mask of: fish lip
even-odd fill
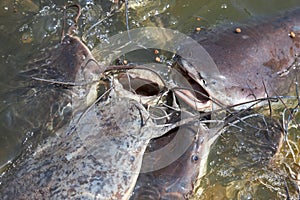
[[[151,78],[144,76],[141,72],[147,70],[151,73],[153,72],[146,68],[133,67],[123,66],[119,66],[117,67],[112,67],[104,73],[104,77],[110,77],[112,84],[111,84],[116,92],[120,97],[127,97],[135,100],[145,105],[150,106],[155,106],[159,102],[160,102],[162,97],[166,94],[165,91],[166,89],[163,81],[159,78]]]
[[[193,93],[188,90],[187,90],[181,89],[183,90],[177,90],[175,91],[176,95],[195,110],[204,112],[207,111],[211,111],[212,106],[212,102],[211,100],[203,101],[199,100]]]
[[[208,92],[202,85],[201,77],[199,78],[195,76],[187,70],[185,66],[180,64],[172,66],[180,75],[180,77],[186,79],[189,85],[188,88],[190,89],[179,88],[175,85],[171,86],[165,83],[162,79],[159,80],[148,78],[152,76],[147,76],[137,71],[142,70],[147,70],[147,68],[132,67],[125,70],[132,73],[127,74],[124,72],[120,71],[112,76],[116,76],[116,79],[114,79],[115,85],[121,84],[124,92],[127,91],[133,94],[138,98],[145,104],[149,104],[153,99],[157,99],[157,96],[161,94],[165,87],[170,87],[178,97],[194,110],[204,112],[210,112],[212,109],[213,103]],[[146,86],[148,85],[156,89],[154,93],[142,94],[138,92],[139,87],[126,88],[126,85],[129,85],[137,81],[137,82],[141,81],[140,86]],[[127,84],[126,79],[131,79]],[[150,73],[152,73],[150,69],[148,69]],[[159,77],[159,74],[154,75]],[[106,71],[109,73],[110,70]],[[133,89],[133,91],[130,90]]]
[[[188,83],[189,83],[192,90],[184,89],[179,89],[175,90],[176,95],[182,100],[195,110],[204,112],[213,110],[212,109],[213,103],[210,97],[211,97],[210,93],[203,87],[203,81],[201,81],[201,77],[200,73],[197,73],[197,75],[195,75],[189,71],[187,66],[183,63],[181,58],[176,57],[175,62],[176,63],[178,63],[172,66],[181,73],[186,79]],[[199,77],[196,76],[199,75]],[[191,92],[194,91],[196,92]],[[201,95],[201,100],[200,98]]]
[[[123,72],[119,72],[117,76],[117,78],[124,88],[125,89],[129,91],[132,90],[138,95],[144,96],[146,97],[159,95],[164,88],[164,87],[163,83],[162,83],[157,80],[153,80],[149,78],[140,76],[140,74],[134,74],[134,72],[132,69],[133,73],[129,73],[127,74]]]

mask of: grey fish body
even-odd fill
[[[73,107],[76,118],[70,125],[59,130],[56,135],[48,139],[31,155],[25,155],[15,163],[16,167],[2,177],[0,189],[3,199],[40,199],[44,198],[57,199],[70,198],[95,199],[113,199],[128,198],[133,188],[141,167],[143,154],[150,139],[164,134],[166,130],[156,128],[154,123],[147,119],[147,113],[139,103],[125,98],[116,98],[111,102],[100,102],[85,113],[81,112],[90,105],[91,100],[86,99],[93,93],[94,87],[88,84],[88,88],[78,89],[73,90]],[[217,64],[221,73],[225,78],[229,74],[227,66],[242,66],[247,67],[257,61],[248,62],[244,57],[237,57],[240,63],[227,65],[225,61],[233,61],[235,56],[243,50],[236,48],[242,46],[252,60],[251,51],[265,56],[258,57],[259,63],[272,63],[272,52],[261,51],[256,48],[251,48],[252,40],[249,44],[237,41],[248,41],[245,35],[237,34],[233,36],[237,42],[236,46],[230,47],[234,43],[229,42],[223,45],[221,40],[211,42],[207,41],[202,44],[215,60],[220,59]],[[258,74],[251,66],[248,77],[255,76],[238,86],[237,98],[233,98],[232,94],[220,94],[212,87],[207,89],[208,93],[220,101],[224,100],[225,104],[230,105],[237,103],[237,100],[248,98],[254,93],[255,99],[265,95],[261,87],[255,88],[257,83],[261,83],[261,77],[271,77],[271,79],[265,79],[267,86],[274,80],[279,81],[281,77],[285,77],[291,74],[292,68],[285,74],[284,69],[276,67],[269,66],[260,70]],[[71,68],[61,69],[61,73],[66,75],[61,80],[90,83],[94,80],[96,72],[90,76],[83,66],[89,63],[87,57],[91,56],[89,51],[77,39],[71,38],[67,43],[74,41],[74,51],[64,49],[65,53],[72,52],[65,57],[63,53],[54,60],[65,60],[60,58],[75,57],[81,48],[86,55],[74,59],[76,63],[70,63]],[[189,164],[194,145],[199,144],[196,140],[178,162],[183,163],[186,168],[177,168],[174,173],[178,173],[179,177],[174,176],[170,182],[174,181],[175,189],[172,184],[165,186],[173,189],[168,191],[163,188],[158,192],[162,195],[180,198],[190,190],[190,184],[184,180],[184,176],[189,175],[188,180],[194,180],[199,170],[198,166]],[[286,69],[290,66],[294,59],[293,54],[298,50],[297,43],[298,37],[294,38],[287,37],[283,40],[293,40],[292,44],[282,42],[293,47],[289,54]],[[238,76],[231,76],[232,79],[227,86],[228,91],[234,92],[235,85],[239,80],[241,73],[245,73],[246,68],[241,67]],[[97,65],[92,65],[87,69],[95,72],[100,71]],[[229,57],[224,56],[224,62],[218,53],[222,53],[224,47]],[[270,39],[259,40],[268,42],[256,43],[263,45],[269,44]],[[178,182],[184,184],[183,190],[179,187]],[[287,52],[277,48],[274,52]],[[271,96],[275,92],[270,89],[268,92]],[[254,85],[249,84],[250,80],[256,81]],[[154,186],[153,191],[162,185],[158,184],[158,186]],[[202,79],[210,76],[202,74]],[[108,111],[105,106],[115,111]],[[207,78],[207,85],[211,86]],[[189,170],[196,169],[196,173]],[[267,58],[266,62],[260,60]],[[288,30],[287,26],[284,30]],[[238,65],[244,63],[246,65]]]
[[[145,110],[136,102],[132,100],[121,98],[111,102],[102,102],[89,109],[80,119],[77,124],[77,120],[67,128],[59,130],[63,132],[58,135],[51,137],[43,144],[31,155],[17,162],[15,167],[7,174],[2,179],[1,192],[3,199],[39,199],[43,198],[52,199],[77,198],[86,199],[127,199],[131,193],[137,179],[142,162],[143,153],[150,139],[161,135],[165,133],[161,128],[157,129],[151,121],[147,118]]]
[[[45,125],[47,129],[51,128],[51,132],[57,131],[65,122],[60,123],[61,119],[66,113],[62,112],[56,113],[51,113],[55,111],[51,106],[52,102],[56,101],[60,98],[64,99],[61,106],[71,107],[75,113],[84,110],[88,106],[86,102],[91,95],[88,95],[92,87],[94,76],[102,69],[94,62],[87,62],[90,60],[94,60],[88,48],[81,42],[79,38],[69,35],[67,35],[57,47],[51,49],[46,62],[38,61],[30,64],[28,69],[19,74],[27,80],[24,84],[35,84],[44,86],[46,93],[42,93],[43,90],[39,91],[41,94],[30,97],[30,103],[34,104],[36,101],[39,105],[40,96],[47,98],[46,109],[42,111],[53,119]],[[61,166],[57,160],[53,159],[53,151],[61,151],[60,146],[61,144],[59,138],[61,135],[51,142],[41,145],[43,150],[37,150],[36,155],[26,155],[29,153],[24,150],[23,155],[14,162],[14,165],[18,165],[22,166],[18,170],[13,168],[7,172],[8,173],[1,178],[1,197],[8,199],[15,198],[23,199],[27,196],[36,199],[47,196],[48,190],[42,187],[47,185],[47,180],[51,177],[56,175],[57,171]],[[81,88],[75,85],[71,91],[70,84],[84,84]],[[58,88],[62,85],[63,90],[57,94]],[[58,183],[61,176],[56,176]],[[30,116],[24,116],[25,120],[30,118]],[[34,174],[34,171],[38,171],[40,175]],[[27,107],[22,111],[26,114]],[[60,143],[59,145],[54,145],[53,143]],[[45,153],[44,149],[50,150]],[[27,109],[32,109],[31,105]],[[51,107],[49,111],[47,106]],[[61,94],[62,97],[56,96]],[[24,101],[28,103],[28,99]],[[24,197],[20,194],[24,193]],[[51,165],[47,164],[54,163]]]
[[[30,63],[27,63],[23,68],[12,80],[3,95],[3,103],[1,106],[1,117],[3,120],[1,126],[2,130],[5,130],[4,139],[11,138],[6,141],[10,143],[10,149],[4,159],[1,155],[2,164],[20,154],[16,149],[25,150],[27,145],[22,143],[27,140],[28,146],[32,145],[36,147],[36,141],[47,136],[61,127],[69,121],[72,109],[81,109],[86,105],[82,103],[86,99],[74,85],[90,82],[89,77],[83,78],[79,77],[78,73],[88,72],[94,74],[93,69],[101,70],[94,62],[86,64],[85,61],[93,58],[88,48],[76,37],[67,35],[61,43],[46,49],[42,49],[38,55],[33,55]],[[86,92],[89,92],[91,84],[86,84]],[[79,100],[77,105],[75,105],[76,100]],[[16,152],[13,157],[11,152]],[[61,82],[66,84],[56,83]]]
[[[118,96],[126,92],[122,88],[116,93],[117,87],[112,90],[108,99],[94,104],[97,97],[97,88],[102,70],[94,60],[89,50],[78,38],[71,36],[66,36],[51,57],[50,65],[45,66],[50,74],[42,74],[39,68],[33,69],[38,76],[33,77],[35,81],[39,81],[44,84],[55,84],[66,87],[72,98],[70,102],[74,118],[71,123],[55,131],[56,135],[50,137],[41,144],[29,155],[27,151],[17,159],[12,167],[1,178],[0,190],[2,199],[63,199],[68,198],[91,199],[128,199],[132,191],[141,168],[143,155],[150,139],[161,136],[171,129],[186,123],[170,124],[155,124],[141,103],[131,99]],[[55,72],[59,74],[59,78],[55,78]]]
[[[63,199],[68,198],[91,199],[128,199],[134,187],[140,171],[144,152],[150,139],[161,136],[171,129],[182,124],[169,124],[158,126],[154,123],[143,105],[132,99],[118,96],[125,92],[119,86],[110,91],[109,98],[90,105],[89,93],[96,93],[97,87],[93,81],[97,77],[95,73],[100,70],[96,65],[89,65],[89,63],[84,61],[80,66],[75,77],[75,83],[87,83],[81,86],[74,86],[71,91],[73,95],[73,113],[74,118],[69,125],[65,126],[57,131],[55,136],[50,137],[43,143],[31,154],[25,154],[14,163],[15,167],[13,167],[2,177],[0,190],[4,199]],[[90,72],[86,76],[84,72]]]

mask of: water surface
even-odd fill
[[[42,135],[41,131],[46,129],[44,123],[48,119],[41,114],[44,110],[43,104],[48,102],[41,96],[39,106],[28,109],[23,109],[27,104],[32,91],[27,88],[24,94],[24,83],[16,81],[16,75],[27,68],[27,64],[38,58],[42,48],[46,51],[60,41],[63,18],[63,6],[65,2],[57,0],[53,1],[48,0],[44,1],[31,0],[21,1],[3,0],[0,4],[0,97],[0,122],[0,166],[3,166],[18,155],[22,149],[30,147],[35,139],[34,135]],[[129,28],[135,28],[149,26],[159,26],[174,29],[186,34],[195,33],[195,29],[200,27],[204,31],[220,25],[246,21],[248,19],[255,19],[258,23],[261,17],[270,16],[288,9],[299,7],[299,0],[290,0],[286,1],[276,0],[271,1],[251,0],[209,0],[175,0],[145,1],[142,5],[133,0],[129,4]],[[67,1],[81,4],[83,8],[83,13],[79,23],[79,36],[83,36],[86,43],[91,49],[96,48],[98,44],[104,42],[111,36],[119,32],[126,30],[124,6],[117,12],[111,12],[111,16],[107,17],[108,13],[117,6],[108,1],[102,2],[87,0],[83,1]],[[228,177],[217,176],[220,171],[219,166],[226,162],[231,162],[229,155],[214,152],[210,164],[209,175],[205,178],[214,184],[207,186],[209,191],[214,193],[231,185],[232,190],[243,183],[232,181],[226,182]],[[292,158],[289,146],[285,143],[280,154],[283,158],[275,168],[279,168],[283,165],[288,166],[296,160]],[[299,140],[299,130],[291,128],[290,139],[297,145],[293,148],[300,148]],[[267,190],[270,198],[279,198],[277,192],[262,184],[259,194],[264,194]],[[236,195],[245,200],[245,196],[240,196],[236,191],[221,197],[225,199],[229,199]],[[258,168],[254,168],[244,177],[252,173],[264,173]],[[215,149],[225,145],[220,140]],[[92,26],[100,21],[99,25],[93,28]],[[229,136],[226,140],[235,140]],[[248,199],[256,199],[250,195]],[[229,157],[225,160],[221,158]]]

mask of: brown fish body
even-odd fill
[[[182,199],[193,190],[192,186],[193,182],[196,178],[199,171],[198,167],[200,166],[197,159],[193,160],[193,156],[198,157],[198,151],[194,149],[197,148],[198,141],[192,141],[196,136],[196,132],[187,128],[182,128],[186,130],[185,131],[186,140],[189,140],[190,144],[182,156],[174,162],[167,166],[161,169],[152,172],[144,173],[140,173],[133,193],[132,200],[137,199],[147,199],[151,200],[158,199]],[[174,139],[177,131],[173,132],[167,135],[162,138],[155,139],[152,143],[148,148],[152,149],[161,148],[165,145],[167,145],[170,140]],[[164,158],[158,157],[160,158],[155,158],[157,162],[164,162]],[[171,150],[168,154],[172,154]],[[177,134],[184,134],[181,132]],[[166,142],[167,140],[167,144],[163,144]]]
[[[212,58],[216,64],[219,70],[220,77],[212,77],[211,74],[204,74],[199,70],[200,79],[204,79],[206,83],[206,87],[202,84],[203,88],[209,93],[209,95],[225,105],[231,105],[269,96],[277,96],[287,94],[292,91],[291,89],[296,76],[299,76],[298,71],[293,65],[297,58],[300,51],[300,33],[293,37],[289,35],[292,32],[299,33],[300,29],[300,11],[299,9],[276,18],[272,20],[254,25],[239,25],[241,32],[235,34],[235,28],[229,28],[220,30],[216,30],[216,33],[200,33],[193,37],[202,45]],[[156,171],[140,174],[133,195],[130,199],[185,199],[191,191],[197,178],[202,175],[206,164],[205,158],[196,165],[192,165],[192,157],[194,153],[196,141],[194,141],[180,158],[165,168]],[[209,144],[214,141],[219,134],[214,134],[215,138],[210,138],[206,135],[206,141],[201,143],[197,148],[201,155],[209,154]],[[153,139],[152,145],[157,146],[163,146],[166,139],[169,136]],[[190,58],[196,60],[192,51],[189,52],[188,45],[185,44],[183,50],[185,55],[190,55]],[[220,81],[226,90],[218,91],[218,88],[212,85],[214,81]],[[274,132],[280,135],[280,131]],[[205,137],[205,133],[199,134],[201,135]],[[200,147],[205,143],[206,147]],[[165,158],[156,158],[162,160]],[[265,91],[263,83],[266,87]],[[171,135],[176,135],[176,132]]]
[[[159,138],[153,139],[148,147],[148,151],[155,151],[159,149],[166,151],[165,154],[158,155],[154,157],[152,162],[147,162],[143,161],[143,167],[148,167],[150,164],[159,166],[176,154],[177,149],[187,147],[182,152],[178,159],[159,169],[154,171],[144,172],[140,173],[132,196],[130,200],[147,199],[171,199],[186,199],[193,194],[194,186],[195,182],[205,174],[207,159],[211,146],[221,133],[221,131],[210,130],[204,127],[200,128],[199,124],[195,123],[180,127],[179,130],[175,130]]]
[[[203,80],[205,83],[200,83],[203,88],[208,92],[210,96],[225,105],[232,105],[270,96],[282,96],[290,93],[297,75],[299,79],[299,66],[297,66],[298,60],[300,53],[300,8],[286,13],[285,14],[264,20],[260,23],[251,21],[246,24],[242,24],[226,27],[217,27],[215,31],[211,31],[207,33],[198,33],[192,37],[202,45],[214,61],[219,71],[219,76],[214,76],[211,74],[203,72],[198,66],[193,66],[200,74],[191,75]],[[241,32],[235,32],[236,28],[240,28]],[[188,51],[188,45],[182,49]],[[192,59],[193,57],[193,52],[189,52]],[[225,90],[220,90],[221,86]]]

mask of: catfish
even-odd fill
[[[299,8],[285,12],[277,16],[272,16],[258,21],[250,20],[244,23],[218,26],[212,30],[200,32],[191,36],[195,40],[206,50],[216,64],[218,71],[213,73],[208,70],[211,66],[201,66],[201,60],[197,60],[197,53],[193,51],[193,46],[187,43],[181,45],[178,49],[178,54],[182,56],[178,58],[179,68],[185,72],[187,76],[193,79],[192,84],[202,87],[201,94],[205,97],[209,96],[210,100],[222,107],[233,107],[236,109],[246,108],[257,104],[262,105],[266,104],[268,99],[278,101],[279,99],[289,95],[294,95],[295,87],[295,83],[299,78],[300,32],[300,9]],[[197,105],[196,109],[203,110],[204,103]],[[190,95],[186,95],[187,99],[193,97]],[[253,104],[246,104],[251,101]],[[173,66],[178,67],[178,65]]]

